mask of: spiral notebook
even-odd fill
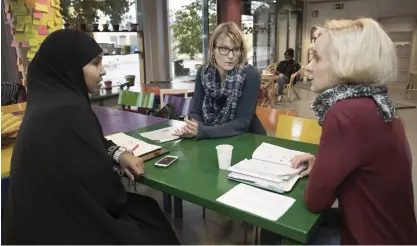
[[[303,167],[298,168],[296,169],[291,167],[291,160],[295,155],[304,154],[304,152],[297,151],[266,143],[262,143],[255,151],[252,156],[252,159],[245,159],[235,165],[231,166],[228,170],[232,173],[229,173],[228,178],[234,180],[278,192],[285,192],[290,191],[299,178],[299,174]]]

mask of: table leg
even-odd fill
[[[168,213],[169,215],[172,211],[172,198],[170,194],[163,192],[163,209],[164,213]]]
[[[182,218],[183,216],[183,208],[182,199],[179,198],[174,196],[174,211],[175,215],[174,213],[176,219],[178,218]]]

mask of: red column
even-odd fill
[[[236,23],[240,28],[241,24],[241,10],[242,0],[217,0],[217,20],[218,24],[223,23],[228,21],[232,21]]]

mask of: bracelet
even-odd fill
[[[114,153],[113,158],[117,163],[121,163],[119,161],[120,156],[127,151],[126,150],[126,149],[122,147],[118,148]]]

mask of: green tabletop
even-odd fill
[[[270,221],[252,214],[230,207],[215,200],[239,183],[227,179],[228,172],[218,169],[216,146],[220,144],[229,144],[234,146],[232,161],[232,166],[245,158],[251,158],[252,154],[261,143],[265,142],[296,150],[312,153],[316,152],[317,146],[315,145],[247,133],[242,135],[230,138],[207,140],[186,139],[162,144],[163,147],[170,150],[170,155],[178,156],[179,160],[167,168],[154,167],[154,163],[160,158],[147,161],[143,183],[148,186],[168,193],[207,208],[241,220],[279,234],[289,239],[302,243],[306,243],[316,225],[320,215],[311,213],[304,204],[304,191],[306,184],[306,178],[299,180],[292,190],[284,195],[297,199],[292,207],[278,221]],[[127,133],[133,137],[157,144],[147,139],[142,138],[139,133],[179,124],[173,120],[162,123],[153,125]]]

